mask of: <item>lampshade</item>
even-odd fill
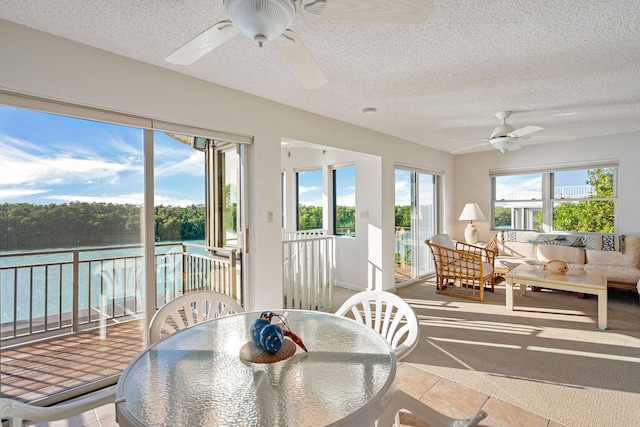
[[[285,30],[289,27],[295,15],[295,6],[291,0],[224,0],[223,7],[240,32],[261,46],[266,42],[271,41],[282,35]]]
[[[464,208],[458,220],[467,220],[471,221],[476,220],[483,220],[486,218],[482,212],[477,203],[467,203]]]

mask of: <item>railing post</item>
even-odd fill
[[[229,258],[229,263],[230,267],[229,274],[230,274],[229,283],[230,289],[233,294],[232,296],[237,300],[237,295],[238,297],[239,292],[237,288],[237,279],[236,275],[237,271],[236,262],[236,256],[237,250],[234,249],[230,251]]]
[[[182,294],[188,293],[187,292],[187,259],[186,246],[183,244],[181,244],[182,268],[181,267],[182,280],[181,278],[182,284]]]
[[[72,331],[77,333],[79,322],[79,251],[75,249],[72,253]]]

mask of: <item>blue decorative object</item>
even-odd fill
[[[263,312],[258,319],[255,320],[250,328],[251,338],[253,342],[258,348],[271,354],[274,354],[282,348],[283,342],[285,336],[289,338],[297,345],[307,353],[307,350],[301,338],[291,331],[284,317],[272,312]],[[271,320],[275,317],[282,321],[281,326],[275,324],[271,324]]]
[[[260,332],[260,347],[269,353],[273,354],[277,352],[282,346],[284,335],[282,330],[279,326],[272,324],[263,327]]]
[[[252,341],[259,347],[262,348],[260,341],[260,333],[262,329],[270,324],[270,321],[263,318],[257,318],[254,322],[250,329]]]

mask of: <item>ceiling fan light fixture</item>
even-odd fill
[[[490,141],[493,147],[499,150],[503,153],[512,149],[517,139],[518,138],[506,136],[501,137],[491,138]]]
[[[224,0],[223,5],[226,12],[241,33],[250,39],[255,41],[260,47],[282,35],[292,22],[296,14],[294,3],[290,0]]]

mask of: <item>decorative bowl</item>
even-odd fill
[[[559,260],[552,260],[547,263],[547,269],[551,274],[555,274],[564,275],[568,270],[568,266],[566,262]]]

